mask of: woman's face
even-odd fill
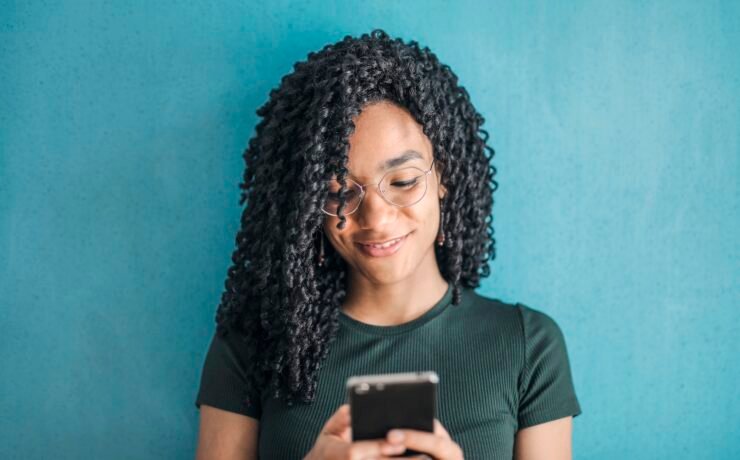
[[[398,282],[412,274],[425,264],[434,264],[437,271],[434,246],[439,227],[440,207],[439,201],[444,195],[444,188],[440,183],[436,167],[426,176],[427,186],[426,193],[420,201],[408,207],[397,207],[384,200],[375,184],[366,188],[365,195],[356,211],[346,217],[346,226],[341,230],[337,228],[339,217],[326,215],[324,222],[324,231],[328,239],[353,272],[350,276],[362,276],[375,285]],[[380,102],[368,106],[355,118],[355,130],[349,139],[348,166],[348,177],[360,184],[378,183],[386,172],[412,166],[422,171],[428,171],[433,161],[432,145],[422,128],[407,111],[387,102]],[[362,244],[371,242],[382,243],[403,236],[402,241],[388,249],[363,249]],[[384,168],[387,162],[404,154],[408,157],[406,161]]]

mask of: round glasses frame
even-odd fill
[[[429,169],[425,171],[415,167],[410,167],[418,170],[423,173],[425,189],[423,194],[415,202],[405,205],[399,205],[390,201],[384,194],[382,190],[379,188],[380,196],[388,203],[394,206],[401,208],[409,207],[414,205],[421,201],[425,197],[428,190],[428,181],[427,177],[432,171],[436,159],[433,159]],[[392,170],[394,171],[389,171],[383,175],[379,181],[375,183],[360,184],[349,178],[345,179],[354,183],[360,187],[360,196],[357,204],[353,210],[343,213],[344,216],[349,215],[358,210],[366,193],[366,189],[370,186],[380,184],[385,178],[389,174],[397,172],[399,170]],[[321,211],[326,214],[332,216],[337,216],[337,214],[331,213],[325,210],[322,205]]]

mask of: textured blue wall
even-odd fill
[[[498,168],[495,219],[498,254],[491,276],[478,292],[512,301],[520,301],[553,315],[565,333],[583,414],[574,422],[574,452],[577,459],[739,459],[740,367],[738,211],[740,72],[740,5],[736,2],[425,2],[258,2],[197,0],[164,5],[160,2],[0,2],[0,458],[192,458],[199,416],[193,402],[239,219],[238,194],[243,150],[256,122],[255,110],[294,63],[327,43],[377,27],[428,46],[456,71],[486,121]]]

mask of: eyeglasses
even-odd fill
[[[417,203],[425,196],[427,189],[427,176],[431,173],[434,163],[434,159],[428,171],[424,171],[415,167],[408,167],[390,171],[385,174],[377,184],[380,194],[386,202],[398,207],[408,207]],[[341,197],[345,197],[344,215],[349,215],[357,210],[365,195],[367,187],[374,184],[368,184],[362,185],[349,178],[346,178],[346,190],[341,193],[341,183],[335,179],[327,181],[327,191],[322,209],[324,213],[333,216],[337,216]]]

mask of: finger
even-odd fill
[[[325,433],[339,435],[350,425],[350,418],[349,405],[345,404],[338,408],[326,422],[321,432]]]
[[[405,429],[396,429],[389,431],[387,438],[390,442],[402,442],[407,448],[432,455],[437,458],[450,458],[455,451],[453,442],[449,439],[442,436],[424,431]],[[398,433],[402,436],[400,439]]]
[[[421,455],[409,457],[403,457],[403,460],[435,460],[434,458],[428,455],[424,454]],[[371,459],[374,460],[384,460],[389,459],[393,460],[397,460],[401,457],[395,456],[393,457],[376,457]]]
[[[384,458],[390,455],[395,455],[403,453],[406,449],[404,445],[394,445],[382,439],[377,440],[366,440],[353,442],[349,447],[348,457],[352,460]]]
[[[420,455],[422,456],[404,457],[403,456],[403,460],[435,460],[431,457],[427,455]],[[401,457],[396,456],[390,457],[383,456],[381,457],[371,457],[372,460],[397,460]]]
[[[434,434],[443,436],[444,438],[451,439],[450,435],[438,419],[434,418]]]

